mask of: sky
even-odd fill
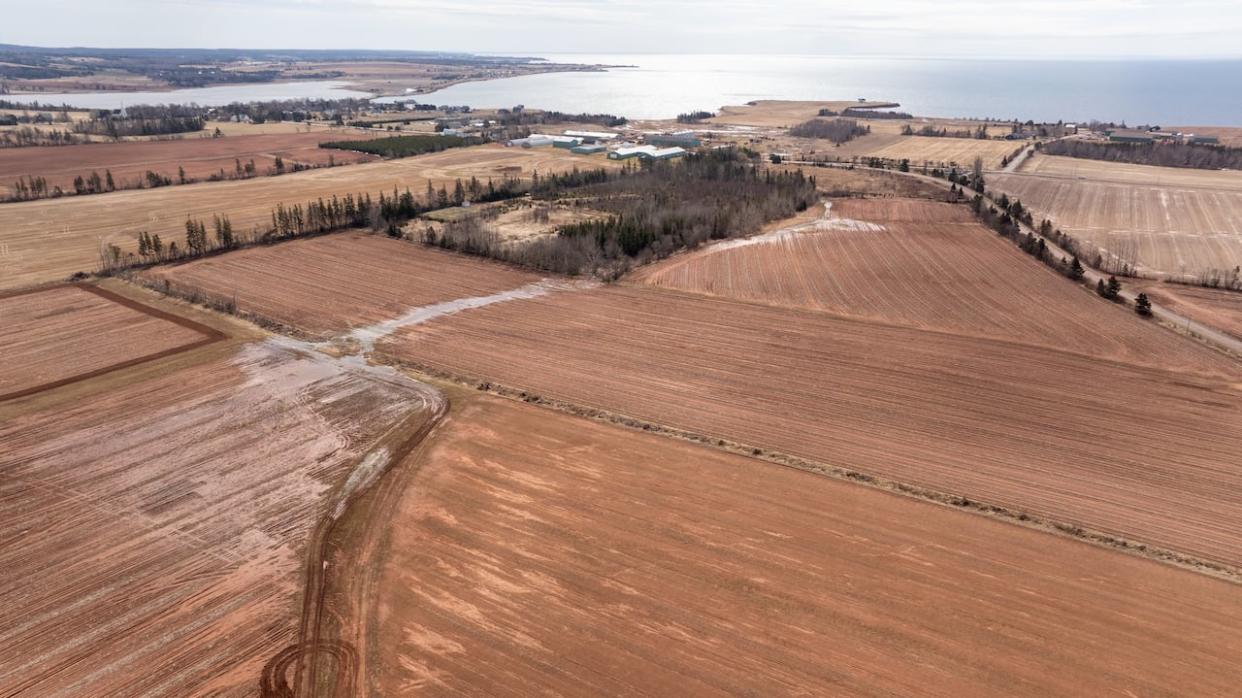
[[[235,48],[370,48],[504,53],[541,56],[559,53],[747,53],[1015,58],[1242,58],[1242,0],[967,0],[788,0],[781,2],[743,0],[265,0],[0,0],[0,42],[44,46]]]

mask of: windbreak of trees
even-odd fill
[[[932,137],[972,138],[982,140],[989,138],[988,128],[986,124],[982,124],[973,130],[968,128],[951,130],[944,127],[938,128],[930,124],[923,125],[920,129],[915,130],[908,124],[903,126],[901,133],[908,136],[914,135]]]
[[[214,216],[211,235],[205,221],[187,217],[185,241],[179,246],[176,241],[164,243],[159,236],[143,231],[138,234],[138,254],[128,253],[115,245],[108,245],[101,253],[101,273],[114,273],[128,268],[159,263],[184,261],[238,248],[324,234],[346,229],[367,227],[376,232],[383,232],[392,237],[402,237],[404,223],[425,212],[460,204],[467,200],[480,203],[520,197],[529,192],[531,186],[518,179],[506,178],[498,182],[490,179],[484,182],[472,177],[469,181],[457,180],[451,189],[443,183],[437,190],[428,180],[425,192],[420,198],[410,190],[400,191],[394,188],[390,194],[381,192],[374,198],[368,193],[336,195],[293,205],[278,204],[271,212],[270,223],[247,231],[236,230],[227,216]]]
[[[144,136],[165,135],[201,131],[205,125],[205,120],[199,116],[179,116],[137,117],[131,116],[121,117],[105,114],[75,124],[74,129],[76,133],[99,135],[115,138],[130,136]]]
[[[871,133],[870,127],[865,125],[861,126],[854,119],[826,119],[816,118],[793,126],[788,133],[793,136],[826,139],[836,144],[844,143],[858,136]]]
[[[629,122],[625,117],[604,113],[568,113],[557,111],[546,111],[536,112],[528,111],[522,108],[499,109],[495,118],[501,126],[532,125],[550,123],[573,123],[598,124],[609,127],[616,127],[624,125]]]
[[[1057,140],[1042,145],[1045,154],[1115,162],[1172,167],[1204,169],[1242,169],[1242,148],[1232,148],[1223,146],[1183,143],[1107,143],[1079,140]]]
[[[837,112],[827,108],[819,110],[819,116],[841,116],[855,118],[884,120],[895,119],[913,119],[913,115],[908,113],[895,111],[887,111],[872,109],[850,108]]]
[[[711,240],[728,238],[752,232],[766,223],[804,210],[818,198],[814,179],[796,171],[763,170],[733,151],[713,151],[674,161],[649,162],[636,169],[628,167],[616,173],[594,170],[544,178],[534,185],[533,197],[551,199],[568,196],[606,214],[602,218],[561,226],[554,236],[544,237],[519,246],[505,245],[478,219],[446,225],[441,234],[424,233],[424,242],[463,252],[495,258],[544,271],[567,274],[595,273],[613,279],[632,266],[661,258],[681,249],[692,248]]]
[[[378,155],[387,158],[399,158],[446,150],[452,148],[479,144],[483,141],[477,138],[433,135],[405,135],[381,138],[324,142],[319,144],[320,148],[348,150]]]
[[[698,110],[677,115],[676,120],[679,123],[697,123],[715,116],[715,112],[703,110]]]

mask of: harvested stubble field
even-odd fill
[[[380,532],[385,540],[377,556],[332,566],[336,569],[368,569],[374,577],[351,635],[364,665],[359,695],[691,694],[696,695],[1141,695],[1229,693],[1242,679],[1242,603],[1231,584],[1072,541],[721,452],[498,399],[454,396],[454,413],[428,441],[414,477]]]
[[[274,342],[206,348],[199,362],[99,391],[87,399],[0,414],[0,518],[7,545],[0,549],[0,603],[8,619],[0,631],[0,693],[7,695],[255,695],[265,662],[298,638],[307,550],[313,528],[386,462],[390,449],[428,420],[440,396],[419,383]]]
[[[1019,198],[1039,216],[1051,218],[1058,226],[1088,244],[1127,261],[1137,262],[1140,273],[1181,276],[1193,279],[1206,270],[1232,269],[1242,263],[1242,173],[1203,171],[1112,163],[1053,156],[1037,156],[1018,173],[990,176],[988,186]]]
[[[568,153],[561,149],[530,149],[483,146],[451,150],[423,156],[240,181],[199,184],[0,205],[0,288],[13,288],[64,278],[78,271],[89,271],[98,267],[101,245],[112,243],[131,253],[137,249],[137,234],[142,231],[160,235],[167,245],[171,240],[183,244],[186,216],[209,222],[215,214],[228,215],[239,232],[270,223],[272,210],[279,204],[293,205],[334,195],[389,192],[395,187],[421,194],[428,180],[451,187],[456,178],[502,179],[506,176],[529,177],[535,170],[543,174],[581,167],[611,167],[610,161]]]
[[[1096,298],[1058,277],[1050,268],[1035,263],[1012,244],[980,225],[965,206],[938,202],[898,199],[848,199],[832,201],[826,216],[809,225],[781,226],[763,235],[711,245],[641,269],[629,277],[631,281],[654,286],[787,307],[819,310],[849,317],[971,336],[990,337],[1136,363],[1175,368],[1185,355],[1178,338],[1159,327],[1135,317],[1133,311]]]
[[[403,329],[378,345],[379,352],[429,370],[504,385],[578,405],[858,471],[1180,551],[1233,567],[1242,562],[1242,372],[1237,363],[1189,341],[1172,341],[1166,362],[1185,368],[1177,372],[1053,349],[840,318],[821,312],[795,310],[647,288],[606,287],[585,292],[563,292],[488,306]]]
[[[795,139],[801,150],[814,149],[818,157],[838,157],[845,160],[854,157],[876,157],[894,160],[909,159],[912,165],[919,166],[925,162],[935,165],[942,163],[954,163],[963,168],[969,168],[976,157],[982,158],[985,167],[991,169],[1000,168],[1002,158],[1013,153],[1022,145],[1011,141],[967,138],[916,136],[904,136],[899,134],[874,132],[869,135],[861,136],[838,147],[830,147],[821,142],[805,139]]]
[[[288,172],[296,164],[319,166],[329,164],[329,155],[336,164],[350,164],[374,160],[374,156],[348,151],[320,149],[318,143],[346,138],[370,138],[374,133],[347,129],[296,134],[239,136],[216,138],[189,138],[174,140],[98,143],[68,146],[50,146],[0,149],[0,172],[4,172],[5,180],[0,182],[0,199],[10,195],[18,178],[44,177],[50,188],[59,187],[72,194],[74,177],[89,177],[94,170],[102,177],[110,170],[118,187],[131,187],[144,180],[149,170],[177,182],[181,166],[189,178],[202,180],[223,170],[226,176],[234,176],[237,160],[244,165],[253,160],[259,173],[265,175],[274,168],[275,158],[281,157]]]
[[[491,294],[538,281],[538,276],[481,260],[364,232],[350,232],[248,249],[146,272],[148,279],[167,279],[175,288],[200,290],[218,298],[236,299],[239,310],[290,325],[305,333],[323,337],[354,327],[372,324],[402,315],[411,308],[457,299]]]
[[[130,304],[91,287],[64,286],[34,292],[0,296],[0,346],[4,346],[4,360],[0,362],[0,399],[12,398],[94,375],[112,368],[129,365],[213,341],[218,335],[207,328],[196,328],[192,324],[151,314],[138,304]]]
[[[821,109],[828,109],[839,112],[849,108],[860,108],[883,109],[899,107],[898,103],[888,102],[763,100],[758,100],[748,104],[723,106],[719,110],[718,115],[704,122],[708,124],[725,125],[742,125],[764,127],[787,128],[816,117]]]

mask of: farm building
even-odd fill
[[[648,144],[660,146],[669,146],[696,147],[702,144],[700,140],[693,131],[685,130],[680,132],[667,133],[647,134],[644,139]]]
[[[620,134],[609,132],[566,130],[562,132],[564,136],[579,138],[585,143],[595,143],[605,141],[611,141],[620,137]]]
[[[585,144],[576,146],[570,149],[572,153],[579,154],[594,154],[604,152],[606,151],[606,146],[602,144]]]
[[[571,148],[580,144],[582,139],[564,136],[541,134],[532,134],[525,138],[509,140],[508,145],[513,146],[520,146],[525,148],[551,146],[563,148]]]
[[[608,159],[623,160],[636,157],[646,159],[660,160],[680,157],[686,154],[686,150],[680,147],[658,148],[652,145],[642,145],[644,146],[623,147],[609,152]]]

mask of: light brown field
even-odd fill
[[[1242,599],[1233,585],[1061,538],[733,455],[488,397],[454,396],[454,412],[409,468],[417,472],[377,534],[384,540],[375,557],[350,555],[363,546],[345,544],[336,570],[367,570],[359,599],[361,618],[347,635],[364,664],[358,695],[832,695],[1100,695],[1225,694],[1242,680]]]
[[[1108,258],[1137,263],[1140,273],[1159,276],[1171,275],[1193,280],[1208,270],[1232,269],[1242,263],[1242,173],[1194,170],[1111,163],[1062,157],[1036,156],[1020,173],[990,176],[988,186],[1019,198],[1040,216],[1051,218],[1058,226]]]
[[[898,103],[875,101],[862,102],[854,101],[805,101],[783,100],[758,100],[752,103],[744,105],[729,105],[720,107],[718,115],[703,122],[709,124],[787,128],[817,116],[821,109],[828,109],[839,112],[849,108],[889,109],[898,107]]]
[[[157,356],[209,338],[203,332],[144,312],[92,292],[88,288],[69,286],[18,295],[0,296],[0,346],[4,346],[4,361],[0,363],[0,398],[28,391],[43,385],[59,383],[76,376],[89,375],[112,366],[134,362],[144,357]]]
[[[506,386],[671,427],[851,469],[1181,551],[1236,567],[1242,558],[1242,373],[1237,364],[1189,341],[1175,342],[1183,371],[1163,370],[1046,348],[840,318],[822,312],[793,310],[654,289],[609,287],[583,292],[564,292],[488,306],[405,328],[378,345],[381,353],[433,370]]]
[[[264,663],[297,638],[308,543],[315,525],[369,479],[404,435],[426,421],[437,395],[416,383],[275,342],[226,343],[196,352],[197,362],[110,384],[108,389],[41,406],[38,401],[0,406],[0,522],[9,544],[0,548],[0,603],[7,617],[0,632],[0,690],[7,695],[256,695]]]
[[[886,199],[833,201],[827,217],[812,226],[792,230],[785,226],[746,241],[726,241],[637,270],[630,278],[636,283],[781,306],[819,310],[843,316],[964,335],[995,338],[1141,364],[1175,368],[1186,355],[1177,337],[1134,316],[1132,311],[1095,298],[1042,265],[1035,264],[1013,245],[980,225],[965,206],[927,201]]]
[[[827,142],[810,139],[794,139],[801,150],[814,150],[817,156],[822,157],[848,159],[852,157],[878,157],[894,160],[909,159],[914,166],[920,166],[925,162],[932,166],[946,165],[954,163],[963,168],[969,168],[976,157],[982,158],[985,167],[991,169],[1000,167],[1001,159],[1011,154],[1022,145],[1011,141],[945,137],[903,136],[898,133],[874,132],[868,135],[860,136],[836,148]]]
[[[350,232],[249,249],[173,266],[156,268],[147,274],[153,279],[167,279],[179,289],[197,289],[220,298],[236,298],[239,309],[295,327],[300,331],[324,337],[353,327],[372,324],[401,315],[411,308],[460,298],[486,295],[537,281],[536,275],[441,250],[366,233]]]
[[[74,177],[86,178],[94,171],[102,177],[110,170],[118,187],[125,188],[136,187],[145,181],[146,172],[153,171],[177,182],[181,166],[189,178],[201,180],[221,172],[227,176],[233,176],[237,160],[244,164],[253,161],[260,176],[273,170],[276,157],[281,157],[289,170],[296,164],[323,166],[331,160],[342,165],[379,159],[374,156],[350,151],[318,148],[320,142],[371,138],[374,133],[343,128],[338,131],[321,130],[311,133],[280,135],[263,135],[134,142],[96,143],[84,145],[11,148],[0,149],[0,170],[9,177],[0,184],[0,199],[11,193],[17,178],[44,177],[50,188],[59,187],[72,194]]]
[[[165,242],[183,240],[186,216],[210,222],[215,214],[228,215],[239,232],[269,223],[277,203],[292,205],[334,195],[391,192],[394,187],[421,193],[428,180],[437,185],[472,176],[499,180],[509,175],[529,178],[532,172],[548,173],[580,167],[612,167],[608,160],[571,154],[561,149],[531,149],[478,146],[415,157],[242,181],[200,184],[0,205],[0,288],[12,288],[61,279],[75,272],[96,269],[102,245],[115,244],[127,251],[137,250],[137,233],[144,231],[161,235]]]
[[[1242,292],[1151,281],[1128,281],[1125,286],[1136,292],[1146,292],[1153,302],[1202,324],[1222,330],[1242,339]]]

